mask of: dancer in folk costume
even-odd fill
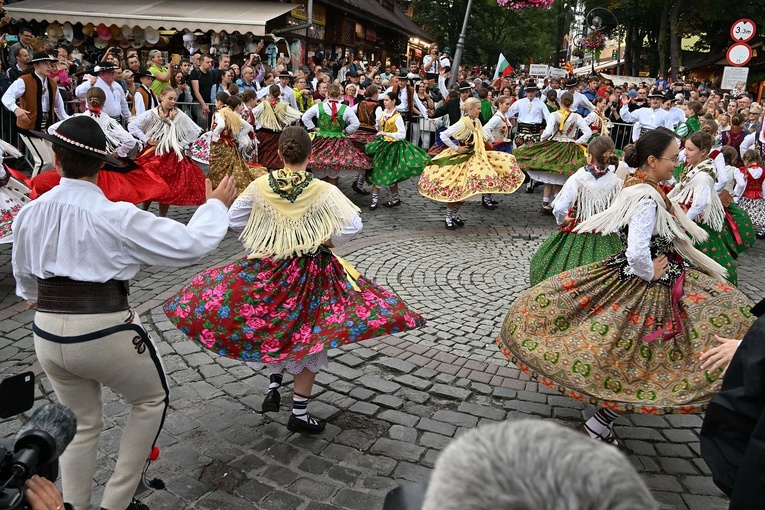
[[[678,182],[668,194],[668,198],[679,205],[686,213],[689,219],[700,225],[707,234],[702,241],[693,235],[695,247],[726,268],[729,281],[735,285],[737,281],[737,275],[735,261],[738,255],[732,229],[727,220],[725,209],[715,189],[715,183],[717,179],[715,164],[708,156],[714,139],[706,132],[696,132],[685,141],[686,166]],[[753,238],[753,231],[749,234]]]
[[[3,158],[7,157],[12,158],[20,158],[24,156],[14,147],[0,138],[0,244],[3,244],[12,242],[12,224],[16,216],[23,206],[30,202],[29,194],[30,190],[25,184],[14,178],[9,170],[3,162]]]
[[[121,124],[101,111],[106,96],[101,88],[93,87],[86,92],[87,112],[74,116],[84,116],[93,119],[103,131],[106,138],[109,154],[117,158],[120,164],[116,165],[105,164],[99,171],[98,185],[108,200],[116,202],[129,202],[135,204],[154,200],[169,193],[170,189],[166,182],[151,169],[142,168],[135,164],[134,160],[142,146]],[[35,194],[41,195],[59,184],[61,177],[56,168],[37,175],[31,179],[31,186]],[[48,128],[49,134],[57,131],[62,121],[54,124]]]
[[[360,102],[353,108],[359,120],[359,128],[349,136],[355,147],[361,151],[364,151],[367,144],[373,141],[377,138],[378,129],[376,123],[376,113],[379,108],[379,103],[377,99],[380,91],[376,85],[372,84],[365,89],[364,100]],[[363,185],[367,178],[367,171],[358,174],[356,179],[352,185],[353,192],[363,195],[368,195],[371,193],[364,189]]]
[[[585,154],[586,150],[582,144],[590,138],[591,132],[590,128],[581,116],[571,110],[574,98],[571,93],[566,92],[560,96],[561,109],[550,115],[545,129],[541,136],[541,142],[531,145],[516,148],[514,154],[519,164],[530,176],[533,180],[545,183],[542,206],[540,210],[541,214],[552,214],[550,203],[553,187],[562,185],[567,178],[587,163]],[[577,138],[577,132],[582,133]]]
[[[368,155],[372,157],[373,167],[369,179],[372,184],[372,192],[370,210],[375,210],[378,206],[379,189],[382,185],[390,188],[391,200],[382,204],[386,207],[398,207],[401,203],[398,191],[398,183],[421,174],[425,166],[430,160],[425,150],[406,140],[406,127],[400,112],[396,109],[398,98],[394,92],[387,92],[383,101],[384,109],[378,107],[375,113],[378,138],[367,144],[365,150]]]
[[[493,141],[492,135],[486,132],[478,119],[480,112],[480,100],[471,97],[463,103],[462,108],[466,115],[458,122],[452,125],[440,135],[441,139],[448,147],[424,169],[418,184],[420,194],[435,201],[447,203],[445,223],[446,229],[451,230],[464,226],[465,222],[459,217],[459,209],[468,197],[483,193],[513,193],[523,184],[523,174],[517,164],[513,155],[497,151],[487,150],[486,144]],[[459,145],[453,142],[452,138],[459,141]]]
[[[484,129],[493,136],[494,140],[492,144],[494,150],[507,153],[512,153],[513,145],[511,134],[513,126],[511,121],[507,114],[511,105],[511,98],[508,96],[501,96],[494,102],[497,109],[485,124]],[[496,209],[498,203],[491,194],[483,194],[481,203],[483,207],[491,210]]]
[[[229,217],[230,228],[243,231],[240,238],[250,254],[244,259],[226,266],[203,272],[164,305],[165,313],[182,332],[217,354],[247,362],[255,369],[267,367],[271,373],[269,390],[262,407],[263,411],[278,411],[280,407],[280,388],[284,370],[294,374],[293,410],[286,427],[292,432],[317,433],[324,429],[325,421],[309,416],[307,408],[316,372],[328,364],[327,351],[346,344],[423,326],[424,320],[395,295],[362,276],[345,261],[333,255],[331,248],[347,241],[363,227],[357,208],[335,187],[316,178],[306,170],[311,152],[311,140],[303,128],[290,126],[280,136],[279,151],[287,166],[253,182],[232,207]]]
[[[581,168],[568,179],[552,204],[554,216],[561,229],[548,238],[539,248],[531,260],[530,269],[530,283],[533,287],[541,281],[564,271],[606,259],[624,249],[617,233],[603,235],[591,232],[574,232],[575,226],[591,217],[606,210],[622,187],[623,181],[615,174],[616,166],[619,162],[612,139],[607,136],[598,136],[588,145],[587,165]]]
[[[231,96],[226,101],[224,107],[216,111],[213,118],[210,154],[210,167],[207,177],[212,182],[213,186],[217,186],[225,175],[231,175],[235,177],[239,194],[255,179],[267,173],[267,169],[251,162],[256,158],[257,150],[253,127],[242,118],[242,101],[236,96]]]
[[[763,199],[763,190],[765,186],[765,176],[763,170],[763,162],[757,150],[749,150],[744,153],[743,157],[744,167],[735,170],[737,183],[734,192],[736,202],[742,209],[746,211],[753,223],[761,227],[760,233],[765,233],[765,199]],[[756,237],[760,238],[760,234]]]
[[[188,150],[190,158],[201,165],[209,167],[211,146],[212,130],[208,130],[191,143]],[[215,110],[217,111],[223,108],[226,102],[231,96],[226,92],[219,92],[215,97]]]
[[[597,97],[594,101],[596,108],[596,110],[589,113],[584,119],[585,123],[590,127],[592,134],[587,143],[600,136],[610,136],[609,120],[605,110],[609,104],[607,99],[604,97]]]
[[[205,177],[201,169],[186,156],[185,152],[189,145],[199,136],[201,129],[185,114],[175,106],[176,94],[172,87],[165,87],[160,94],[160,104],[157,108],[149,110],[134,118],[128,126],[129,132],[147,146],[135,161],[143,169],[152,171],[163,179],[169,186],[169,192],[154,199],[159,203],[159,216],[166,216],[170,205],[189,206],[201,205],[205,200]],[[147,201],[143,203],[143,209],[147,210],[152,203]]]
[[[721,370],[704,370],[699,355],[717,344],[715,336],[740,339],[753,322],[750,300],[725,279],[725,269],[695,248],[687,234],[702,239],[706,232],[688,218],[678,205],[667,199],[657,184],[671,177],[679,151],[673,134],[653,129],[624,150],[628,166],[638,168],[608,209],[580,224],[576,231],[610,233],[618,229],[625,245],[625,251],[607,260],[565,271],[542,282],[522,294],[510,307],[497,343],[504,354],[525,372],[533,375],[543,384],[600,407],[596,414],[576,428],[593,438],[624,448],[612,429],[619,412],[658,413],[700,413],[720,387]]]
[[[531,78],[526,84],[524,88],[525,97],[513,102],[507,114],[510,118],[517,117],[517,132],[515,140],[515,147],[519,148],[527,145],[531,145],[539,142],[546,123],[549,124],[550,120],[550,114],[544,102],[537,97],[539,89],[535,81]],[[533,178],[529,178],[526,189],[527,193],[532,193],[534,188],[534,182]]]
[[[685,106],[686,110],[685,110],[687,118],[675,128],[674,132],[683,139],[687,139],[691,135],[701,129],[701,124],[699,118],[704,108],[701,102],[697,101],[689,101]]]
[[[301,118],[301,113],[286,102],[281,101],[281,89],[279,85],[274,84],[269,87],[269,96],[260,102],[252,112],[257,125],[256,135],[258,142],[258,163],[270,170],[283,168],[284,163],[278,152],[278,142],[281,132],[288,126],[293,124]]]
[[[340,97],[343,89],[337,84],[333,84],[328,87],[328,98],[326,102],[317,104],[312,107],[303,114],[302,120],[309,132],[313,131],[313,147],[309,169],[315,176],[332,184],[337,184],[340,171],[346,171],[358,173],[365,173],[372,168],[371,158],[355,147],[347,135],[353,134],[358,128],[360,124],[358,118],[351,108],[340,103]],[[313,122],[317,118],[317,125]]]

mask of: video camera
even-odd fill
[[[25,481],[36,474],[54,482],[58,476],[58,457],[65,449],[76,433],[76,418],[70,409],[59,404],[46,404],[36,410],[18,432],[14,439],[0,439],[0,510],[26,510],[30,508],[24,500]],[[31,371],[7,378],[0,383],[0,420],[28,411],[34,404],[34,375]]]

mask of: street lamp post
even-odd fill
[[[451,87],[456,81],[459,70],[461,59],[465,44],[466,30],[468,25],[470,13],[472,5],[472,0],[468,0],[465,15],[461,32],[460,32],[451,68],[451,75],[448,83],[448,87]]]
[[[603,7],[595,7],[588,12],[585,16],[585,21],[588,22],[592,13],[596,11],[605,11],[614,19],[617,31],[617,56],[616,75],[620,76],[621,46],[621,29],[619,21],[613,12]],[[602,19],[597,15],[593,20],[593,25],[591,28],[598,31],[602,25]],[[593,59],[593,72],[594,70],[594,57]]]

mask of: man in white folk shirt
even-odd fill
[[[686,117],[685,112],[675,106],[676,99],[674,94],[670,91],[669,91],[664,94],[662,105],[662,109],[667,112],[669,119],[668,121],[673,131],[681,124],[685,123]]]
[[[121,123],[126,122],[131,115],[131,112],[126,100],[124,91],[120,85],[114,82],[116,68],[113,64],[107,63],[100,63],[93,68],[92,73],[98,76],[95,81],[87,80],[76,87],[75,94],[79,99],[85,99],[88,90],[94,86],[100,88],[105,92],[106,100],[101,111]]]
[[[291,74],[288,71],[284,70],[278,75],[279,80],[278,84],[281,90],[281,101],[298,110],[298,107],[293,89],[290,85]],[[258,99],[262,99],[268,95],[270,87],[264,86],[258,93]]]
[[[592,112],[596,111],[596,108],[592,102],[583,94],[577,90],[579,83],[577,78],[572,77],[566,80],[564,84],[566,89],[558,89],[557,92],[559,103],[564,92],[569,91],[574,97],[574,101],[570,109],[573,113],[582,108],[586,109]]]
[[[630,112],[629,103],[634,100],[626,96],[622,99],[622,106],[619,113],[623,120],[630,123],[634,123],[632,137],[633,142],[638,140],[641,135],[646,132],[662,126],[672,130],[670,115],[661,107],[665,97],[658,91],[652,92],[647,96],[650,107],[643,107]]]
[[[23,208],[14,221],[12,262],[17,295],[37,308],[33,327],[36,355],[60,402],[71,408],[77,418],[77,432],[60,459],[64,497],[78,510],[92,510],[93,480],[103,422],[102,386],[108,386],[132,407],[124,428],[114,472],[106,484],[100,506],[104,510],[149,510],[146,505],[135,499],[135,495],[161,483],[146,481],[148,462],[163,423],[169,400],[169,391],[159,352],[128,301],[128,283],[144,265],[184,266],[196,263],[218,246],[228,229],[228,208],[236,197],[235,179],[227,175],[215,191],[207,180],[207,202],[199,207],[187,225],[153,215],[125,202],[110,202],[97,185],[99,170],[105,163],[120,164],[108,155],[106,139],[97,122],[85,115],[67,119],[48,133],[34,133],[54,143],[55,165],[62,178],[60,184]]]
[[[59,120],[63,120],[68,118],[63,100],[55,82],[49,78],[52,63],[58,61],[43,52],[37,52],[29,62],[34,69],[33,73],[24,74],[11,84],[2,97],[2,104],[10,111],[15,113],[17,126],[21,131],[36,130],[44,130]]]
[[[513,103],[507,113],[507,118],[517,117],[517,133],[514,142],[515,147],[519,147],[523,145],[530,145],[539,142],[541,134],[547,122],[550,113],[546,106],[537,96],[539,89],[537,84],[533,79],[529,79],[524,87],[525,97]],[[527,193],[533,193],[534,181],[529,178],[526,189]]]

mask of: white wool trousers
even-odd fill
[[[60,458],[64,500],[73,504],[76,510],[92,510],[93,482],[99,438],[104,426],[102,388],[106,386],[118,394],[132,407],[123,431],[114,473],[107,482],[100,507],[109,510],[126,510],[135,494],[146,489],[143,480],[148,458],[161,429],[169,400],[169,391],[160,356],[153,342],[132,310],[100,314],[72,314],[37,312],[34,321],[34,339],[36,354],[60,402],[72,410],[78,421],[76,435]]]

